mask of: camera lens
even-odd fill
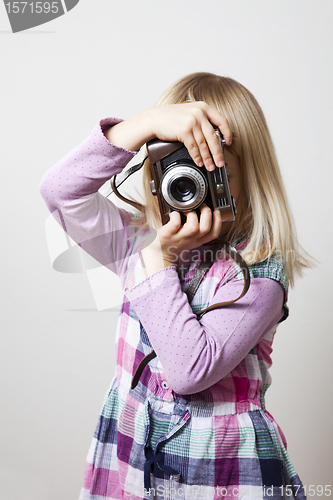
[[[195,196],[197,189],[195,184],[192,179],[183,177],[175,180],[171,185],[170,188],[171,195],[179,202],[184,202],[188,201]]]
[[[172,209],[183,211],[196,209],[202,203],[206,196],[208,188],[208,184],[204,175],[197,167],[184,164],[178,164],[168,169],[163,176],[161,183],[161,192],[164,199]]]

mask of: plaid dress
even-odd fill
[[[199,390],[182,390],[183,377],[185,382],[187,365],[181,369],[180,355],[186,358],[190,345],[179,345],[172,352],[172,344],[168,345],[170,356],[176,359],[174,374],[169,370],[166,377],[167,358],[162,362],[164,334],[166,342],[179,322],[182,326],[180,334],[190,325],[194,332],[199,322],[193,314],[208,306],[218,294],[241,283],[242,277],[225,258],[216,261],[205,276],[191,304],[184,293],[203,256],[191,260],[188,269],[167,268],[145,280],[143,276],[141,251],[147,237],[146,230],[134,223],[131,214],[116,207],[97,191],[111,176],[120,172],[135,153],[117,147],[108,142],[102,133],[104,129],[121,120],[107,118],[101,121],[88,138],[47,172],[41,183],[40,190],[49,209],[64,229],[77,243],[100,263],[120,276],[124,290],[124,299],[118,323],[116,339],[116,374],[106,395],[88,456],[80,500],[159,499],[218,500],[305,499],[304,490],[289,458],[283,433],[265,408],[264,395],[271,382],[269,371],[273,340],[279,318],[273,320],[246,352],[241,351],[258,324],[245,323],[245,337],[236,344],[233,337],[228,345],[217,335],[211,349],[222,343],[221,352],[240,357],[238,362],[217,380],[201,388],[202,379],[200,369],[194,386]],[[282,296],[281,286],[286,294],[287,284],[282,263],[277,257],[250,267],[251,286],[245,298],[250,296],[252,286],[263,283],[268,288],[275,284]],[[201,325],[208,319],[220,328],[223,322],[231,327],[237,308],[233,305],[208,313],[199,319]],[[131,390],[131,380],[139,363],[152,349],[152,344],[159,355],[146,366],[136,387]],[[208,374],[212,365],[220,374],[219,357],[213,355],[204,368]],[[158,314],[167,298],[172,307],[159,321]],[[157,324],[149,329],[150,322],[146,320],[149,310],[155,313]],[[261,321],[263,313],[257,299],[252,299]],[[181,388],[177,391],[171,381],[176,377]],[[193,371],[198,365],[194,357]],[[172,301],[174,292],[179,295]],[[162,341],[158,350],[155,344]]]
[[[168,387],[160,360],[156,357],[145,368],[136,389],[130,389],[131,379],[140,360],[152,350],[151,342],[130,301],[125,297],[120,316],[117,334],[117,364],[116,375],[106,395],[97,427],[87,459],[84,483],[79,500],[93,500],[130,498],[134,500],[149,499],[228,499],[233,500],[306,498],[302,484],[288,456],[286,440],[280,428],[265,408],[264,395],[271,382],[269,371],[271,348],[276,328],[271,329],[234,369],[215,385],[197,394],[183,396],[175,393]],[[193,311],[199,311],[208,305],[212,298],[212,293],[221,275],[230,276],[230,265],[220,261],[214,264],[199,287],[192,304]],[[278,259],[272,258],[268,261],[250,266],[251,278],[270,278],[280,283],[286,291],[287,283],[282,264]],[[128,279],[131,285],[141,281],[140,260],[136,254],[129,259]],[[185,270],[177,272],[183,291],[187,287],[201,259]],[[233,280],[242,279],[240,274],[234,273]]]

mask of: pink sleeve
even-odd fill
[[[50,211],[68,234],[85,250],[102,264],[115,272],[120,273],[123,267],[124,260],[129,251],[129,240],[126,226],[131,217],[129,213],[116,207],[113,203],[98,192],[101,186],[113,176],[121,171],[136,153],[123,149],[112,144],[104,136],[103,131],[122,120],[112,118],[108,118],[100,121],[86,140],[62,159],[45,174],[40,184],[40,191]]]
[[[254,278],[246,295],[235,304],[207,312],[198,320],[187,300],[186,294],[182,292],[175,267],[170,267],[156,273],[149,278],[126,293],[146,331],[153,346],[161,362],[170,387],[178,394],[192,394],[203,390],[213,385],[233,370],[266,333],[276,325],[283,315],[284,292],[282,286],[276,281],[266,278]],[[224,302],[240,294],[244,282],[238,281],[228,283],[218,288],[212,303]]]

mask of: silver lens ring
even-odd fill
[[[196,208],[201,205],[207,194],[208,184],[204,174],[197,167],[180,164],[170,169],[165,173],[161,181],[161,189],[162,195],[166,202],[174,209],[182,211],[191,210]],[[186,195],[183,200],[180,200],[175,197],[175,187],[179,182],[187,181],[189,185],[193,186],[193,189],[190,195]]]

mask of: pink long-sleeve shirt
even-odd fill
[[[199,262],[191,262],[188,270],[182,271],[175,266],[160,270],[145,280],[141,266],[140,251],[148,235],[152,233],[149,228],[135,227],[133,215],[115,206],[110,200],[99,193],[100,187],[114,175],[120,173],[136,153],[112,145],[103,134],[103,130],[121,121],[107,118],[101,121],[85,141],[68,154],[46,173],[40,185],[40,191],[49,209],[72,238],[93,257],[120,277],[124,291],[124,302],[117,330],[117,379],[128,387],[139,361],[154,347],[158,357],[145,370],[141,383],[158,397],[171,399],[173,393],[185,395],[209,390],[214,400],[231,401],[251,400],[259,404],[262,387],[270,383],[269,375],[251,364],[251,350],[255,347],[266,367],[270,366],[271,345],[276,326],[283,316],[285,278],[282,264],[274,260],[250,268],[252,277],[249,292],[234,305],[208,312],[198,319],[194,312],[209,304],[226,301],[238,295],[243,286],[242,280],[226,280],[231,265],[225,262],[216,262],[206,275],[191,305],[184,291]]]

